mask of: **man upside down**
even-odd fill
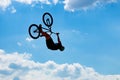
[[[46,41],[47,48],[53,50],[57,50],[64,51],[65,48],[64,47],[61,42],[59,37],[59,33],[56,33],[58,42],[56,43],[54,43],[53,39],[51,37],[48,33],[43,31],[42,29],[42,25],[40,25],[40,33],[43,34],[41,35],[45,37]]]

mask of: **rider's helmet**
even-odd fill
[[[62,51],[66,48],[63,46],[62,45],[59,49],[61,50],[59,51]]]

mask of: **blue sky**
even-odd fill
[[[31,60],[32,60],[36,62],[44,63],[50,60],[53,61],[58,64],[63,64],[67,63],[71,64],[73,63],[77,63],[90,67],[94,68],[98,73],[105,74],[120,74],[120,62],[119,64],[120,57],[119,59],[120,53],[120,1],[118,0],[90,0],[92,1],[84,0],[49,0],[34,0],[36,1],[30,0],[8,0],[4,2],[6,0],[0,0],[0,49],[4,50],[7,53],[19,52],[21,54],[25,52],[25,53],[32,54]],[[31,40],[31,39],[28,33],[28,29],[30,25],[34,23],[37,24],[42,24],[44,28],[45,26],[42,21],[42,16],[44,12],[50,12],[54,18],[54,22],[52,27],[53,31],[58,32],[60,33],[60,37],[62,42],[65,47],[65,51],[62,52],[58,51],[52,51],[47,49],[44,38],[40,38],[36,40]],[[52,35],[52,36],[56,42],[56,35]]]

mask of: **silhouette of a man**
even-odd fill
[[[50,35],[42,30],[42,25],[40,25],[40,31],[43,37],[44,36],[46,40],[46,42],[47,48],[53,50],[58,50],[63,51],[65,49],[61,42],[59,37],[59,33],[56,33],[57,37],[58,43],[54,43],[54,42]]]

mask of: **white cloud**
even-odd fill
[[[17,43],[18,46],[22,46],[22,43],[18,42]]]
[[[11,13],[16,13],[16,9],[13,7],[11,7]]]
[[[119,0],[65,0],[63,1],[64,5],[64,9],[68,11],[84,10],[86,10],[99,6],[110,3],[114,3],[118,1]],[[37,5],[35,4],[40,4],[40,6],[40,7],[44,5],[41,5],[42,4],[53,5],[51,4],[55,5],[60,2],[62,2],[62,0],[0,0],[0,8],[5,11],[8,7],[10,7],[11,4],[14,8],[14,5],[11,3],[15,2],[28,5],[31,5],[31,7],[35,7]],[[10,12],[15,13],[16,11],[16,9],[15,8]]]
[[[59,0],[53,0],[53,3],[56,4],[57,4]]]
[[[30,42],[34,40],[33,39],[29,37],[28,38],[27,36],[26,41]]]
[[[11,0],[0,0],[0,7],[3,11],[4,10],[11,5]]]
[[[27,4],[33,4],[31,3],[35,0],[14,0],[17,2]]]
[[[16,52],[12,53],[8,53],[1,49],[0,50],[0,80],[120,80],[120,75],[102,75],[96,72],[93,68],[80,65],[79,63],[67,64],[68,63],[64,64],[58,64],[53,61],[49,61],[45,63],[36,62],[32,60],[31,59],[32,55],[31,54],[23,53],[23,54]]]
[[[12,3],[14,2],[28,5],[31,5],[31,7],[35,6],[37,4],[41,4],[39,5],[44,4],[48,4],[48,5],[52,4],[56,5],[58,2],[58,0],[0,0],[0,7],[4,12],[8,7],[9,9],[10,5],[13,6],[12,9],[11,13],[15,13],[16,11],[16,9],[15,9],[13,4]]]
[[[103,5],[104,4],[117,2],[117,0],[64,0],[64,5],[65,3],[64,8],[64,9],[70,11],[81,10],[85,10],[95,7],[99,5]]]

